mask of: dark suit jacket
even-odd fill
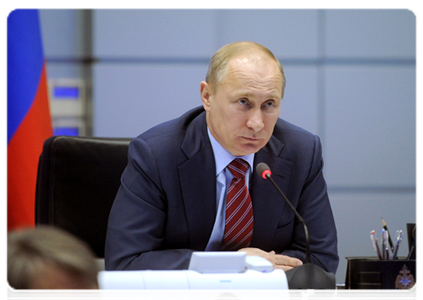
[[[204,251],[211,234],[216,214],[216,183],[214,154],[208,137],[204,110],[200,107],[188,112],[179,118],[154,127],[133,140],[130,145],[128,154],[129,162],[122,176],[121,186],[118,192],[110,214],[106,241],[105,260],[107,270],[122,269],[187,269],[192,251]],[[310,236],[312,261],[328,271],[335,272],[338,264],[336,229],[326,189],[326,185],[322,172],[323,165],[321,147],[319,138],[279,118],[272,136],[267,145],[255,154],[255,165],[260,162],[266,162],[272,170],[273,178],[307,223]],[[305,261],[305,242],[303,226],[296,220],[294,214],[269,181],[265,180],[254,172],[250,186],[254,217],[254,229],[250,246],[299,258]]]

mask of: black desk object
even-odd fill
[[[404,257],[397,260],[380,260],[376,257],[347,257],[348,262],[347,267],[345,286],[346,289],[410,289],[416,284],[416,260],[406,260]]]

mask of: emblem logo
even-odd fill
[[[407,268],[405,264],[402,269],[399,273],[401,274],[397,276],[395,284],[395,288],[398,289],[408,289],[412,288],[415,284],[415,280],[412,274],[410,274],[411,272]]]

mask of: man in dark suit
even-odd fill
[[[179,118],[154,127],[133,140],[130,145],[128,165],[122,176],[122,182],[111,211],[108,226],[105,256],[106,270],[121,269],[187,269],[192,251],[221,250],[227,236],[228,225],[226,208],[233,176],[226,165],[234,159],[241,159],[247,167],[245,178],[247,192],[245,199],[251,203],[248,209],[250,229],[240,243],[231,250],[244,251],[249,255],[259,255],[273,263],[275,268],[290,269],[301,264],[305,259],[305,240],[303,227],[275,189],[254,172],[254,167],[260,162],[264,162],[272,168],[273,178],[308,224],[312,262],[331,272],[335,273],[338,263],[336,230],[322,171],[323,165],[321,145],[318,137],[279,118],[280,105],[285,85],[285,79],[282,67],[279,62],[267,48],[251,42],[238,42],[224,46],[212,57],[206,79],[199,85],[203,106],[190,111]]]

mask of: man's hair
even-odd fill
[[[282,82],[282,99],[286,82],[284,74],[283,68],[279,61],[270,50],[263,46],[257,43],[251,42],[235,42],[226,45],[219,49],[212,57],[210,61],[208,71],[206,77],[206,81],[211,87],[214,92],[220,83],[225,79],[227,66],[230,60],[234,57],[255,52],[260,51],[268,57],[276,62],[281,74]]]
[[[95,257],[90,248],[83,242],[72,235],[60,229],[46,226],[40,226],[33,229],[18,230],[8,235],[8,281],[11,287],[18,289],[24,289],[33,288],[32,283],[37,276],[40,276],[45,268],[54,268],[64,272],[82,288],[98,288],[98,269]]]

